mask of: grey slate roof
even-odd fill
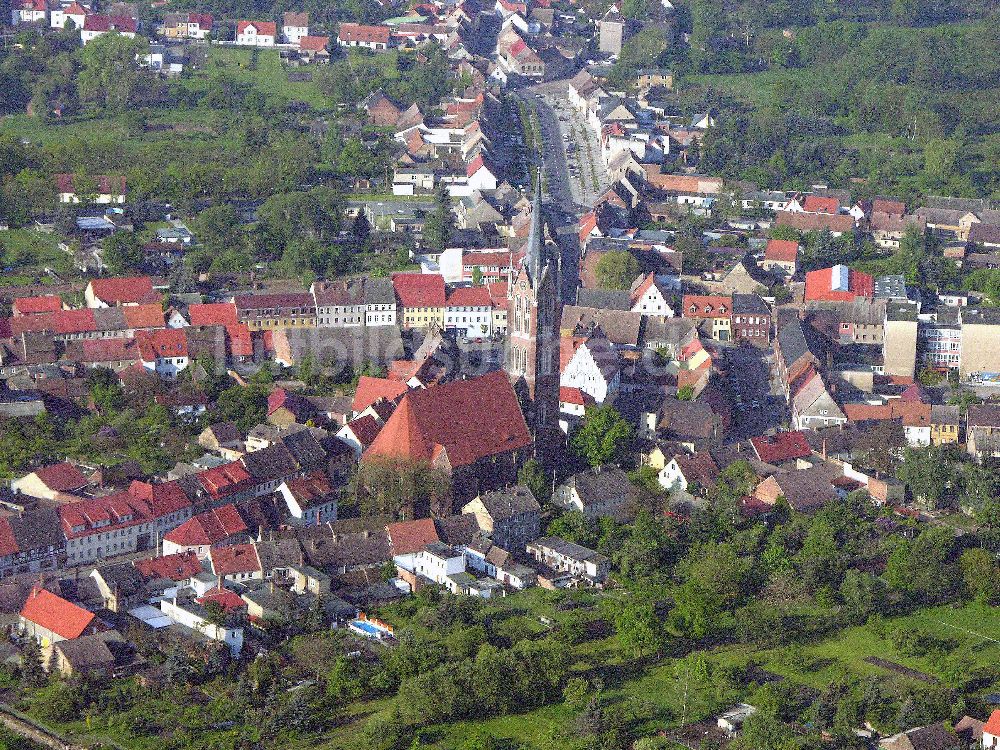
[[[631,301],[628,292],[623,290],[609,290],[580,287],[577,291],[577,304],[580,306],[608,310],[616,310],[627,311],[631,309]]]
[[[540,511],[541,507],[529,489],[523,485],[518,485],[506,489],[490,492],[480,495],[480,499],[490,516],[494,521],[506,519],[516,515]]]

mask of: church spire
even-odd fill
[[[524,262],[533,283],[537,284],[540,280],[543,264],[544,245],[542,207],[541,201],[542,193],[542,171],[539,167],[531,208],[531,216],[528,241]]]

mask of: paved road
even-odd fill
[[[772,384],[770,363],[771,351],[748,346],[734,346],[726,348],[727,380],[732,391],[734,420],[731,438],[737,441],[763,434],[778,427],[786,417],[784,399],[776,384]]]
[[[578,230],[580,216],[592,207],[576,202],[571,184],[566,152],[558,124],[558,120],[547,101],[537,89],[544,87],[546,91],[566,91],[567,81],[554,81],[519,91],[517,95],[538,115],[543,143],[542,153],[537,155],[542,162],[546,185],[545,209],[550,225],[560,246],[562,269],[562,299],[564,304],[571,304],[575,302],[580,253]]]

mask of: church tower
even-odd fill
[[[508,291],[508,345],[506,369],[516,390],[526,407],[526,418],[535,435],[536,444],[544,443],[558,433],[559,387],[559,328],[561,312],[558,245],[546,241],[541,199],[541,180],[539,176],[532,201],[529,236],[522,264]]]

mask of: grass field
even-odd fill
[[[295,70],[309,73],[309,68],[290,69],[281,64],[278,50],[258,50],[256,69],[252,69],[253,50],[229,46],[212,45],[209,49],[207,66],[188,83],[196,84],[206,82],[216,75],[223,74],[231,75],[238,80],[252,84],[267,96],[305,102],[317,109],[325,109],[329,107],[329,101],[320,91],[315,81],[288,82],[288,70]]]
[[[33,282],[36,275],[42,276],[43,282],[53,280],[44,274],[44,268],[48,267],[61,274],[70,273],[72,269],[69,255],[58,248],[62,238],[55,234],[46,234],[27,229],[15,229],[0,232],[0,247],[3,251],[2,256],[3,273],[0,277],[0,285],[15,285]]]
[[[965,677],[978,668],[994,666],[1000,659],[1000,609],[976,604],[929,608],[907,616],[885,621],[882,627],[853,627],[820,642],[773,649],[729,646],[704,653],[709,665],[743,667],[751,663],[817,691],[841,676],[880,677],[895,685],[920,684],[913,678],[866,663],[866,657],[880,657],[947,683],[957,674]],[[605,688],[602,694],[607,703],[631,706],[642,704],[650,717],[645,728],[651,731],[680,724],[683,716],[688,722],[706,718],[719,710],[719,704],[742,699],[745,695],[720,696],[696,684],[681,660],[672,658],[637,663],[622,658],[613,636],[574,647],[574,673],[593,676],[598,665]],[[576,747],[572,724],[576,713],[559,703],[524,714],[430,727],[421,733],[422,747],[452,750],[477,737],[509,738],[537,750]],[[520,617],[537,622],[538,616],[550,617],[557,622],[563,615],[552,606],[551,594],[534,588],[499,605],[516,611]],[[943,655],[909,656],[898,649],[893,635],[898,631],[916,628],[950,644]],[[353,740],[363,721],[352,722],[331,733],[320,746],[329,750],[353,748]],[[387,700],[357,705],[355,715],[362,719],[388,705]]]

